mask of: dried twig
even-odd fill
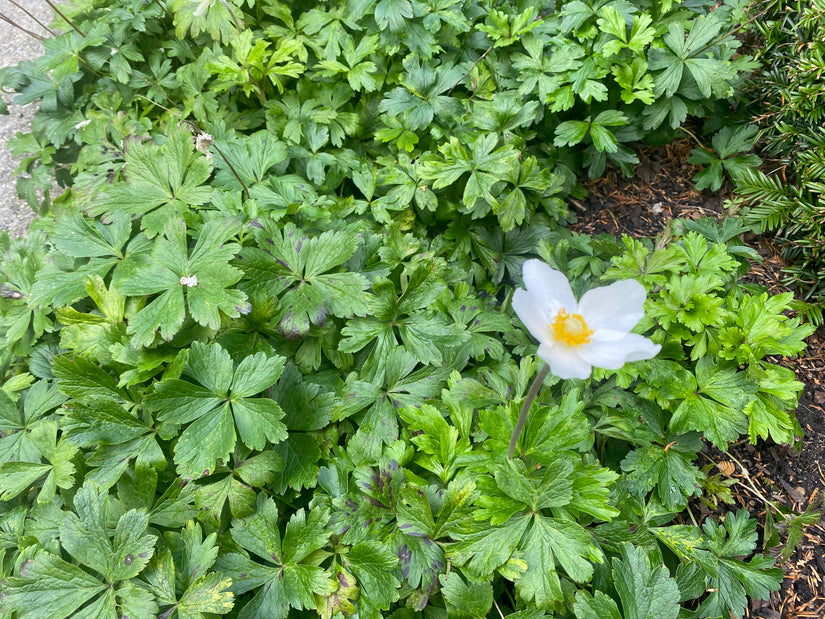
[[[11,4],[18,8],[22,11],[44,29],[52,36],[56,36],[56,33],[43,23],[34,15],[30,12],[23,6],[18,3],[14,0],[8,0]]]
[[[67,17],[55,6],[51,0],[46,0],[46,3],[67,23],[77,32],[83,37],[85,38],[86,35]]]
[[[45,38],[21,26],[8,17],[2,13],[0,13],[0,20],[4,21],[15,27],[36,39],[39,41],[43,41]]]

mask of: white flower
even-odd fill
[[[552,372],[562,379],[589,377],[593,366],[608,369],[620,369],[625,362],[650,359],[660,351],[661,346],[642,336],[630,332],[643,317],[646,292],[643,286],[634,280],[624,280],[590,290],[577,302],[565,275],[539,260],[526,261],[523,268],[523,277],[526,289],[516,289],[512,304],[520,319],[539,343],[538,355],[548,363]]]

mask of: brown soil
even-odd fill
[[[825,618],[825,523],[820,515],[825,495],[825,348],[825,328],[821,328],[809,338],[807,350],[798,358],[776,358],[771,361],[793,369],[805,386],[796,416],[805,433],[804,439],[794,446],[761,442],[752,446],[746,438],[733,445],[727,454],[709,448],[701,455],[715,466],[708,474],[736,480],[730,491],[736,506],[720,504],[718,511],[722,513],[738,506],[746,508],[764,524],[766,513],[765,499],[799,513],[812,506],[820,509],[819,523],[806,526],[803,539],[788,559],[781,564],[786,574],[781,590],[773,594],[769,600],[752,602],[745,617],[768,619]],[[588,198],[574,204],[579,221],[570,228],[578,233],[642,236],[654,237],[664,231],[674,218],[721,217],[725,215],[725,200],[733,197],[724,189],[716,193],[696,191],[691,180],[698,169],[685,162],[693,145],[687,139],[659,148],[643,148],[634,178],[627,179],[615,171],[588,185]],[[783,262],[770,238],[756,237],[748,241],[763,256],[763,262],[752,266],[747,279],[765,286],[774,294],[786,291]],[[714,511],[698,501],[694,513],[703,518]],[[772,550],[778,557],[781,547]]]

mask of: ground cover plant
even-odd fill
[[[385,0],[347,3],[91,0],[64,7],[66,33],[46,42],[46,56],[1,74],[22,100],[43,100],[31,135],[20,136],[21,190],[44,215],[26,239],[2,242],[0,438],[0,610],[14,617],[35,617],[47,605],[55,616],[426,617],[714,617],[744,614],[748,598],[763,598],[778,587],[783,572],[757,548],[756,522],[743,510],[691,526],[688,501],[723,491],[695,462],[704,439],[722,450],[742,436],[792,444],[800,431],[793,414],[801,384],[768,357],[798,354],[812,329],[784,313],[792,300],[741,284],[751,253],[737,241],[737,225],[683,224],[658,240],[581,236],[567,232],[565,198],[582,192],[576,175],[599,176],[609,164],[630,173],[636,141],[666,141],[689,115],[702,118],[731,96],[753,63],[736,53],[736,6],[572,2],[563,4]],[[576,296],[613,281],[634,278],[646,291],[645,314],[634,330],[662,347],[658,355],[572,379],[544,378],[535,343],[511,306],[530,257],[565,273]],[[47,190],[54,181],[64,189],[53,203]],[[526,400],[524,432],[514,431]]]
[[[825,174],[825,135],[822,130],[822,71],[825,66],[822,41],[825,36],[825,4],[817,0],[812,2],[783,4],[772,2],[751,8],[762,16],[756,22],[758,41],[756,48],[764,67],[750,86],[746,100],[760,103],[751,110],[761,129],[760,144],[766,164],[762,169],[751,171],[738,180],[738,191],[749,200],[748,222],[761,231],[774,232],[782,247],[783,257],[788,260],[788,280],[805,293],[806,298],[821,305],[823,294],[821,273],[823,268],[822,206],[822,187]],[[821,309],[814,317],[821,324]]]

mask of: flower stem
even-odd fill
[[[520,413],[509,444],[507,455],[508,458],[512,459],[515,451],[518,440],[521,434],[526,421],[527,415],[532,404],[539,392],[543,382],[549,372],[549,365],[545,364],[539,371],[532,384],[525,400],[521,408]]]

